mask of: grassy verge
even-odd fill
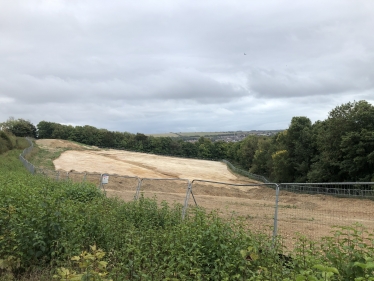
[[[40,146],[34,142],[34,148],[32,152],[28,155],[27,154],[26,159],[37,167],[44,169],[55,170],[55,165],[54,167],[53,161],[58,158],[59,158],[62,153],[68,150],[74,149],[75,148],[65,147],[48,147]],[[77,145],[82,149],[93,150],[100,150],[93,147],[88,146],[77,142],[71,142]]]
[[[56,148],[52,149],[38,146],[35,142],[34,147],[31,153],[26,156],[26,159],[37,167],[44,169],[47,169],[54,170],[55,168],[53,161],[59,157],[64,152],[70,149],[71,148]]]
[[[10,151],[0,156],[0,280],[51,280],[54,275],[56,280],[322,280],[373,280],[373,271],[374,241],[361,226],[337,228],[333,235],[315,243],[300,237],[293,252],[283,256],[281,244],[272,246],[271,239],[264,235],[246,230],[241,221],[237,219],[224,220],[215,213],[208,213],[201,209],[190,209],[185,220],[181,221],[181,204],[171,206],[164,202],[158,205],[156,199],[144,199],[126,203],[119,200],[106,198],[95,186],[88,184],[78,184],[67,181],[57,182],[44,177],[29,175],[18,160],[19,151]]]

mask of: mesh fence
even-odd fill
[[[251,179],[265,183],[270,183],[270,182],[266,177],[248,172],[241,169],[237,168],[232,164],[230,162],[226,160],[222,160],[229,168],[231,170],[234,172],[249,178]]]
[[[60,182],[61,181],[68,180],[69,178],[68,172],[63,170],[59,170],[56,172],[58,173],[57,178]]]
[[[22,162],[24,166],[29,172],[33,174],[35,173],[35,169],[34,165],[29,162],[25,157],[33,150],[33,143],[31,139],[27,138],[26,138],[30,145],[31,146],[27,148],[23,150],[23,151],[19,156],[20,161]]]
[[[139,183],[139,177],[122,176],[114,174],[114,175],[110,174],[106,174],[109,176],[109,180],[107,184],[101,184],[101,186],[105,191],[108,197],[109,196],[117,197],[125,201],[130,201],[135,199]]]
[[[171,204],[179,204],[184,205],[189,185],[189,180],[185,179],[171,178],[173,179],[165,179],[143,178],[140,183],[138,191],[137,198],[139,198],[139,196],[143,196],[147,198],[156,198],[159,202],[163,200]]]
[[[289,183],[281,184],[269,183],[266,178],[260,178],[253,174],[245,175],[259,183],[243,184],[237,184],[200,180],[147,178],[110,174],[108,183],[102,184],[103,174],[86,172],[70,171],[53,171],[35,167],[25,159],[26,155],[32,151],[32,143],[30,139],[30,148],[24,150],[20,156],[20,160],[29,171],[34,174],[40,174],[58,181],[68,180],[74,182],[89,182],[105,190],[107,196],[118,197],[125,201],[137,199],[141,196],[149,198],[155,198],[159,201],[165,201],[171,204],[180,204],[184,206],[182,216],[193,208],[202,207],[209,211],[215,210],[224,218],[229,219],[233,217],[242,219],[246,226],[253,231],[260,231],[267,234],[281,237],[287,247],[292,247],[293,239],[300,233],[312,239],[316,239],[328,235],[334,225],[347,226],[357,222],[363,224],[370,231],[374,231],[374,182],[364,183]],[[232,164],[225,163],[234,171]],[[243,176],[244,171],[238,169]]]
[[[331,195],[339,197],[360,198],[370,198],[374,199],[374,188],[373,190],[374,182],[342,182],[340,183],[282,183],[282,190],[289,191],[294,193],[315,194],[320,194]]]
[[[71,171],[67,173],[67,175],[68,179],[74,182],[84,182],[86,177],[86,173],[85,172],[81,172]]]
[[[276,196],[275,190],[276,184],[234,184],[201,180],[192,180],[191,193],[188,202],[188,208],[195,206],[200,206],[209,211],[213,210],[217,211],[223,217],[229,219],[233,217],[242,219],[246,226],[253,231],[259,231],[272,235],[273,232]]]
[[[99,186],[101,182],[101,174],[99,173],[86,173],[85,180],[85,181],[93,184],[97,186]]]
[[[57,172],[53,170],[48,170],[44,169],[43,171],[42,169],[42,173],[44,176],[48,176],[47,177],[52,179],[59,180],[59,172]]]
[[[322,184],[281,184],[280,189],[278,208],[278,232],[285,240],[287,245],[292,243],[292,238],[299,233],[311,239],[317,239],[329,235],[333,226],[351,226],[355,223],[361,223],[370,230],[374,232],[374,203],[372,195],[374,183],[326,183]]]

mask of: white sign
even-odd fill
[[[102,177],[102,184],[108,184],[109,179],[109,175],[105,174],[103,174]]]

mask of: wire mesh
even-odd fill
[[[85,181],[93,184],[99,187],[100,186],[101,174],[99,173],[89,173],[91,172],[87,173],[86,172]]]
[[[189,208],[197,205],[209,211],[218,211],[219,215],[227,219],[233,217],[242,219],[247,227],[253,231],[260,231],[271,235],[273,231],[276,195],[274,188],[269,187],[264,184],[234,184],[201,180],[193,180],[192,185],[192,191],[188,203]]]
[[[29,172],[33,174],[35,173],[35,169],[34,165],[29,162],[25,157],[31,152],[33,148],[33,144],[31,139],[27,138],[25,139],[30,143],[30,147],[27,148],[23,150],[23,151],[19,156],[20,161],[22,162],[24,166]]]
[[[109,179],[107,184],[105,184],[101,185],[107,194],[107,196],[110,196],[117,197],[125,201],[129,201],[134,200],[138,186],[139,181],[138,177],[122,176],[114,174],[109,174]]]
[[[222,160],[230,169],[231,170],[236,173],[247,177],[251,179],[265,183],[270,183],[270,182],[266,177],[248,172],[249,171],[245,171],[236,167],[228,161],[226,160]]]
[[[39,173],[42,175],[43,175],[51,179],[57,179],[58,172],[57,174],[57,172],[53,170],[43,169],[39,169],[38,172]]]
[[[295,193],[314,194],[318,194],[333,195],[339,197],[355,197],[370,198],[374,199],[374,182],[340,182],[338,183],[282,183],[282,190],[289,191]]]
[[[292,247],[292,238],[296,237],[298,233],[315,240],[322,237],[329,235],[333,226],[351,226],[355,223],[361,223],[370,230],[374,231],[374,221],[373,217],[374,201],[369,198],[363,198],[365,189],[374,186],[374,183],[354,183],[357,189],[353,191],[352,184],[346,183],[332,183],[330,184],[281,184],[280,191],[278,209],[278,234],[280,234],[288,246]],[[372,191],[366,190],[370,195]]]
[[[38,175],[43,174],[43,169],[38,167],[35,167],[35,174]]]
[[[186,179],[179,179],[177,178],[169,179],[144,178],[141,181],[138,192],[137,197],[142,196],[149,198],[157,198],[158,202],[165,201],[171,204],[179,204],[184,205],[186,194],[188,187],[189,181]]]
[[[63,170],[59,170],[56,172],[58,173],[57,178],[59,181],[64,181],[69,180],[68,172]]]
[[[86,177],[86,172],[69,171],[67,174],[68,179],[72,181],[73,182],[84,182]]]

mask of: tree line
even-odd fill
[[[39,122],[36,127],[30,122],[20,119],[16,120],[12,119],[0,124],[2,130],[7,130],[18,136],[32,136],[40,138],[51,138],[69,140],[98,147],[120,149],[141,152],[190,158],[217,160],[226,159],[238,166],[255,174],[262,175],[275,182],[317,182],[374,181],[374,107],[366,101],[359,101],[346,103],[331,110],[326,120],[313,123],[306,117],[293,117],[287,129],[271,137],[251,135],[239,142],[214,141],[205,137],[201,137],[195,142],[190,142],[177,138],[148,136],[141,133],[136,134],[100,129],[88,125],[82,126],[63,125],[58,123],[43,121]]]
[[[374,107],[366,101],[350,102],[337,107],[330,111],[327,119],[323,121],[318,121],[313,124],[308,117],[293,117],[288,129],[265,141],[259,142],[252,160],[250,171],[270,177],[273,181],[280,182],[368,182],[374,181]]]

